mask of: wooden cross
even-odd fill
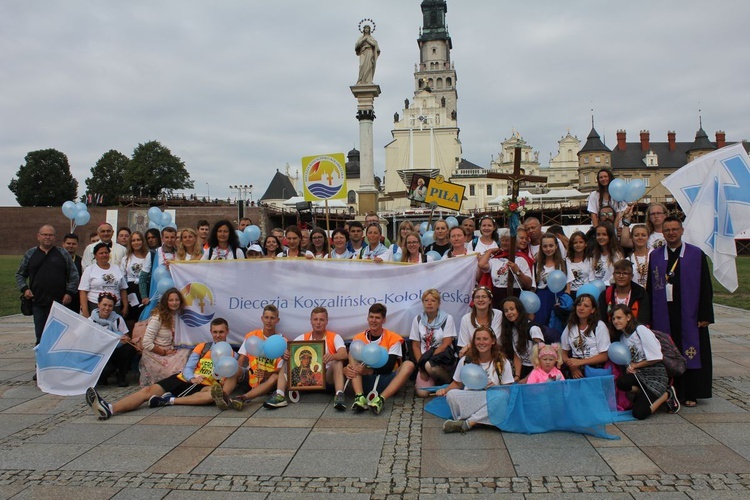
[[[516,146],[514,150],[514,167],[513,172],[509,174],[503,173],[487,173],[487,178],[509,180],[511,183],[511,200],[518,200],[521,181],[539,182],[543,183],[547,181],[547,176],[536,176],[523,174],[521,171],[521,158],[522,150],[520,146]],[[516,236],[511,236],[510,241],[509,256],[508,258],[510,262],[515,262],[516,246]],[[513,280],[509,275],[508,284],[508,296],[513,295]]]

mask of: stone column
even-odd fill
[[[374,109],[374,99],[380,95],[381,91],[379,86],[374,84],[362,84],[349,87],[357,101],[357,118],[359,122],[360,134],[360,188],[358,192],[358,209],[360,216],[370,211],[377,212],[378,208],[378,192],[375,186],[374,175],[373,134],[373,122],[375,118]]]

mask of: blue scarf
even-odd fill
[[[364,248],[364,254],[363,258],[371,260],[380,255],[388,251],[388,250],[382,243],[378,243],[378,244],[375,248],[371,248],[369,245]]]
[[[428,320],[427,314],[421,314],[420,323],[428,329],[434,330],[440,328],[444,324],[447,319],[448,314],[442,311],[443,310],[438,309],[436,317],[431,321]]]
[[[108,318],[99,318],[99,308],[92,310],[90,317],[91,321],[111,331],[112,332],[120,334],[118,327],[118,320],[123,319],[117,313],[113,311]]]

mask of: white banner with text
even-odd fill
[[[228,321],[230,328],[229,342],[236,344],[241,343],[246,332],[262,328],[261,317],[264,306],[271,304],[279,308],[280,320],[277,330],[290,340],[310,329],[310,315],[313,308],[321,306],[328,310],[329,318],[328,330],[339,333],[346,340],[367,328],[367,313],[370,306],[379,302],[388,308],[386,328],[408,337],[413,319],[422,312],[421,297],[424,291],[435,287],[441,294],[441,309],[452,315],[457,325],[469,308],[477,265],[476,255],[413,265],[352,260],[257,259],[218,261],[172,262],[170,269],[175,285],[184,294],[187,304],[176,330],[176,344],[193,345],[210,339],[209,324],[213,318],[222,317]]]

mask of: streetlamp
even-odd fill
[[[210,187],[209,182],[206,182],[207,188],[207,195],[209,203],[211,201],[210,194]]]
[[[229,185],[230,190],[237,190],[238,194],[237,198],[238,214],[238,222],[244,215],[244,211],[245,201],[249,195],[251,198],[253,187],[253,185]]]

